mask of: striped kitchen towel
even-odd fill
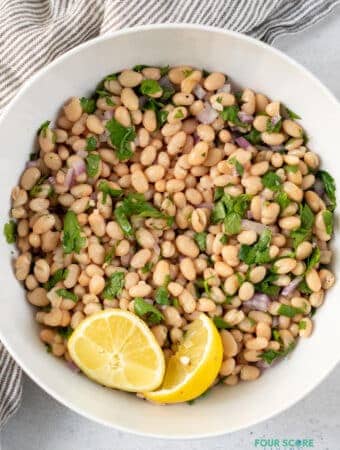
[[[148,0],[0,0],[0,110],[5,106],[25,80],[35,72],[61,54],[79,44],[96,36],[125,27],[153,23],[180,22],[205,24],[240,31],[271,43],[279,36],[303,30],[322,19],[340,4],[340,0]],[[21,373],[0,342],[0,428],[18,407],[21,394]]]

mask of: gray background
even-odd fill
[[[322,450],[340,450],[340,367],[338,366],[328,378],[308,396],[293,407],[273,419],[248,429],[228,435],[207,440],[181,441],[169,441],[139,437],[113,430],[96,424],[72,412],[55,401],[25,377],[23,402],[20,410],[15,417],[10,420],[0,438],[3,450],[161,450],[173,448],[181,450],[246,450],[255,449],[254,440],[259,438],[294,439],[314,439],[314,448]],[[338,8],[333,16],[328,18],[322,23],[303,33],[279,39],[274,45],[306,66],[328,86],[340,100],[340,9]],[[233,414],[226,408],[225,414]],[[205,426],[197,423],[192,426]],[[340,143],[339,147],[334,150],[340,152]],[[262,401],[270,401],[269,397]]]

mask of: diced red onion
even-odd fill
[[[223,93],[221,92],[230,93],[231,91],[231,85],[228,83],[227,83],[222,86],[222,87],[217,90],[217,93]]]
[[[236,142],[238,146],[244,149],[246,149],[251,145],[247,139],[246,139],[242,136],[235,138],[235,142]]]
[[[238,114],[238,118],[244,123],[252,123],[254,119],[254,117],[253,116],[248,114],[243,111],[239,111]]]
[[[243,219],[241,223],[243,231],[244,230],[251,231],[255,231],[256,233],[261,234],[267,227],[264,225],[258,222],[250,220],[244,219]]]
[[[90,196],[91,200],[92,200],[96,201],[97,199],[97,193],[96,192],[92,192],[92,194]]]
[[[37,167],[39,164],[39,160],[34,160],[32,161],[28,161],[26,164],[26,168],[35,167]]]
[[[324,186],[321,180],[317,178],[313,186],[314,191],[318,194],[319,197],[321,197],[323,196],[325,191],[324,190]]]
[[[247,215],[247,219],[251,219],[250,220],[254,218],[252,213],[249,209],[246,214]]]
[[[108,134],[106,129],[102,134],[99,135],[99,142],[107,142],[108,140]]]
[[[103,115],[104,117],[104,119],[108,120],[112,119],[114,112],[113,110],[108,110],[106,111],[105,111]]]
[[[277,327],[279,324],[279,317],[277,316],[273,316],[272,319],[272,327]]]
[[[213,204],[208,202],[203,202],[205,203],[202,203],[196,206],[199,208],[213,209],[211,208],[213,208]]]
[[[163,88],[171,89],[175,90],[175,86],[172,84],[167,75],[166,75],[159,79],[159,85]]]
[[[159,256],[161,254],[161,250],[159,245],[158,244],[154,244],[154,245],[153,249],[156,255]]]
[[[70,188],[73,183],[74,177],[74,170],[73,168],[69,168],[67,171],[64,182],[64,185],[67,189]]]
[[[257,361],[256,364],[257,367],[262,370],[268,369],[268,368],[272,366],[265,361],[263,360],[259,360],[261,361]]]
[[[76,155],[84,159],[89,154],[84,150],[80,150],[79,151],[78,150],[76,154],[78,154]]]
[[[51,177],[48,177],[47,181],[52,185],[54,185],[56,182],[55,178],[53,176],[49,176]]]
[[[199,99],[203,99],[205,96],[207,92],[204,89],[200,84],[197,84],[193,91],[194,95]]]
[[[271,124],[275,126],[281,119],[281,116],[279,115],[275,115],[277,116],[273,116],[271,119]]]
[[[204,124],[211,124],[218,116],[218,112],[214,109],[212,107],[210,103],[209,102],[205,102],[204,104],[204,108],[196,117],[198,121]]]
[[[287,285],[287,286],[282,289],[281,294],[282,296],[286,297],[293,293],[302,280],[302,278],[303,277],[299,276],[295,278]]]
[[[267,294],[256,293],[250,300],[243,302],[243,306],[251,310],[267,311],[270,303],[270,299]]]
[[[78,373],[80,372],[80,370],[78,366],[72,361],[67,361],[66,364],[73,372]]]
[[[72,167],[74,169],[74,173],[76,177],[77,176],[80,175],[86,171],[86,167],[85,163],[83,159],[78,159],[73,162]]]
[[[285,147],[284,146],[280,144],[281,145],[274,145],[270,147],[272,151],[280,151],[285,150]]]

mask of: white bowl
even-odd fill
[[[212,28],[188,25],[162,25],[136,28],[119,32],[87,42],[59,58],[30,79],[7,108],[0,125],[0,160],[1,226],[7,221],[11,189],[17,182],[34,142],[36,128],[47,119],[53,119],[63,102],[70,96],[90,94],[97,82],[107,74],[141,63],[159,65],[187,63],[195,66],[224,72],[241,86],[252,88],[284,103],[303,117],[302,123],[310,135],[310,147],[322,155],[323,167],[330,171],[336,179],[340,179],[340,160],[338,151],[340,114],[340,107],[333,95],[308,71],[283,54],[267,45],[243,35]],[[1,294],[0,337],[18,363],[33,380],[53,397],[77,412],[108,426],[143,435],[171,438],[195,438],[213,436],[238,430],[269,418],[295,403],[308,393],[329,373],[339,360],[340,328],[338,324],[340,315],[340,284],[336,285],[327,296],[325,304],[315,315],[316,327],[310,339],[301,340],[291,356],[264,373],[256,382],[240,384],[234,388],[220,387],[213,389],[210,395],[192,405],[155,406],[141,400],[130,394],[106,389],[73,372],[61,361],[46,353],[39,339],[32,309],[25,300],[23,290],[14,277],[11,266],[12,248],[1,239],[1,253],[4,257],[0,277]],[[333,242],[334,251],[339,250],[339,236]],[[334,270],[338,272],[339,258],[334,262]]]

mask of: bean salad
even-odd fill
[[[4,230],[8,243],[16,243],[18,254],[14,262],[15,277],[25,286],[27,301],[36,307],[35,319],[41,325],[40,338],[53,355],[64,358],[72,365],[66,343],[71,333],[86,317],[106,308],[118,308],[136,313],[148,324],[167,358],[174,352],[188,325],[202,312],[211,317],[219,331],[223,344],[224,358],[217,381],[229,386],[257,379],[265,369],[289,353],[301,338],[312,335],[315,311],[324,303],[325,293],[336,280],[328,266],[333,258],[329,243],[333,233],[333,215],[336,203],[334,178],[321,168],[319,156],[308,148],[307,134],[299,123],[300,117],[285,105],[249,88],[236,91],[225,74],[197,69],[188,65],[173,67],[139,66],[106,76],[91,97],[73,97],[64,104],[53,126],[47,121],[38,129],[37,146],[11,195],[11,218]]]

